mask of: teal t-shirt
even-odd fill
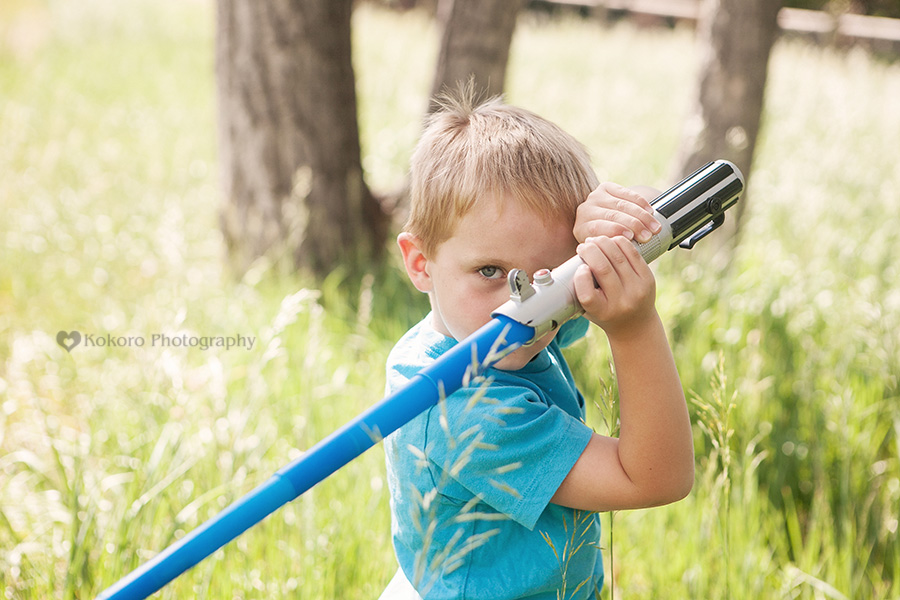
[[[584,424],[584,400],[559,349],[584,335],[589,323],[581,317],[562,326],[554,341],[527,365],[516,372],[487,368],[483,380],[458,391],[384,439],[392,519],[392,538],[398,561],[407,578],[425,599],[591,599],[603,585],[599,515],[548,503],[588,443],[593,431]],[[402,387],[417,372],[434,361],[458,342],[433,330],[430,314],[399,341],[387,359],[388,394]]]

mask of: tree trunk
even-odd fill
[[[503,91],[510,46],[518,13],[522,5],[522,0],[439,0],[437,17],[443,32],[432,91],[432,97],[446,91],[453,91],[472,78],[476,91],[488,97],[498,95]],[[429,107],[429,113],[436,108],[433,100]]]
[[[456,91],[462,86],[472,85],[478,97],[489,98],[503,93],[511,42],[518,14],[525,0],[437,0],[437,20],[442,31],[439,54],[427,110],[429,114],[438,108],[435,97],[443,93]],[[402,188],[397,190],[389,203],[393,208],[393,216],[401,225],[408,217],[409,201],[408,179]]]
[[[777,33],[777,15],[783,0],[704,0],[698,24],[698,39],[701,55],[699,82],[692,112],[687,122],[677,160],[677,174],[684,176],[714,159],[723,158],[734,162],[748,179],[762,113],[769,55]],[[732,220],[737,228],[747,203],[739,202]]]
[[[224,197],[221,224],[232,264],[242,273],[258,256],[291,254],[297,266],[322,277],[341,264],[355,270],[380,253],[387,231],[387,219],[362,178],[354,76],[351,62],[350,27],[352,0],[217,0],[216,66],[219,109],[220,159]]]

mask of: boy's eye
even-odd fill
[[[486,266],[479,269],[478,272],[480,275],[488,279],[496,279],[501,278],[505,276],[502,269],[498,267],[492,266]]]

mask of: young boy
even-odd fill
[[[432,311],[397,343],[388,360],[388,392],[392,392],[490,319],[490,313],[509,298],[506,274],[515,267],[533,272],[557,266],[578,252],[586,264],[576,273],[575,290],[586,316],[568,322],[531,345],[516,350],[485,371],[483,378],[456,392],[385,439],[394,547],[401,568],[381,598],[476,599],[545,599],[594,597],[603,585],[599,517],[593,512],[654,506],[676,501],[688,494],[693,482],[693,452],[689,417],[675,364],[655,304],[655,279],[630,240],[645,241],[660,229],[647,200],[636,192],[613,184],[598,185],[584,148],[561,129],[530,112],[491,100],[476,107],[466,99],[450,99],[432,116],[411,160],[411,216],[398,241],[407,273],[417,289],[428,294]],[[597,435],[583,422],[585,404],[559,349],[584,336],[589,320],[604,329],[613,356],[620,397],[620,438]]]

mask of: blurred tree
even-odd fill
[[[471,85],[477,96],[487,98],[503,93],[511,42],[517,18],[524,0],[438,0],[436,14],[441,33],[440,47],[427,112],[432,113],[438,106],[434,99],[442,93],[454,91],[465,85]],[[408,215],[409,195],[408,180],[394,193],[387,203],[394,207],[394,218],[402,223]]]
[[[291,253],[297,266],[323,276],[341,264],[354,272],[382,253],[389,220],[364,181],[361,165],[355,84],[351,58],[350,22],[353,0],[217,0],[216,67],[219,114],[219,147],[224,203],[221,213],[221,226],[233,266],[243,273],[257,257],[270,253]]]
[[[698,25],[698,39],[701,61],[695,97],[676,158],[678,175],[685,176],[714,158],[725,158],[736,164],[748,179],[761,118],[770,51],[777,34],[777,16],[783,0],[703,0]],[[738,229],[746,203],[740,202],[731,221]]]
[[[511,42],[518,14],[523,4],[522,0],[438,0],[437,17],[442,30],[441,46],[432,89],[432,98],[443,91],[456,89],[461,84],[472,80],[476,90],[489,97],[502,93],[503,89]],[[437,106],[431,101],[429,113]]]

